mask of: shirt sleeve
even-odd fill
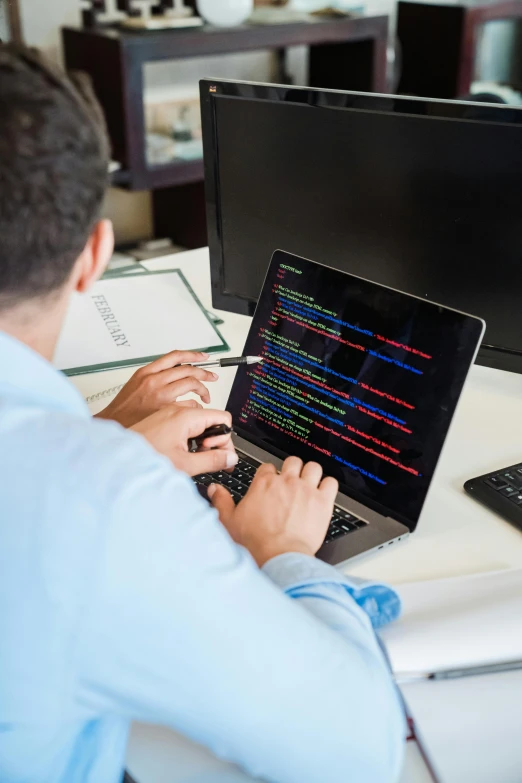
[[[106,483],[108,502],[88,609],[85,614],[78,648],[79,700],[90,715],[113,712],[134,720],[166,724],[212,750],[218,756],[241,765],[250,775],[278,783],[393,783],[400,775],[405,729],[401,705],[372,627],[399,607],[394,593],[379,585],[372,590],[344,579],[336,570],[311,558],[290,554],[273,559],[261,572],[247,552],[233,543],[211,508],[199,496],[190,481],[159,459],[137,461],[122,487],[121,475]]]
[[[373,627],[377,629],[397,619],[401,611],[401,603],[398,594],[385,584],[354,578],[348,578],[331,566],[315,558],[289,552],[273,559],[263,566],[263,572],[289,596],[300,601],[313,613],[324,620],[323,610],[325,601],[330,604],[329,611],[360,614],[355,607],[360,607],[368,617]]]

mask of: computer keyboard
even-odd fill
[[[466,492],[482,503],[490,508],[517,527],[522,529],[522,462],[467,481],[464,486]]]
[[[203,474],[195,477],[194,481],[201,494],[205,496],[207,487],[211,484],[221,484],[229,490],[236,504],[240,502],[247,492],[254,477],[259,464],[242,453],[238,453],[239,459],[237,466],[232,473],[221,472],[212,474]],[[367,523],[339,507],[335,506],[324,543],[329,543],[365,526]]]

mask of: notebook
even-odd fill
[[[522,568],[427,582],[405,584],[397,588],[403,603],[403,613],[399,621],[383,630],[381,637],[386,646],[394,672],[399,679],[403,673],[420,673],[522,659]]]
[[[522,659],[522,569],[512,569],[427,582],[405,584],[397,588],[403,602],[403,617],[381,633],[410,715],[413,719],[418,739],[433,771],[434,779],[443,783],[459,783],[463,781],[519,783],[522,766],[522,746],[519,739],[522,716],[522,670],[462,677],[458,679],[435,681],[404,678],[404,673],[425,673]],[[417,783],[417,772],[412,779],[405,769],[404,783]]]
[[[509,672],[469,677],[448,681],[424,681],[400,686],[410,715],[414,718],[417,736],[433,770],[435,779],[439,783],[520,783],[522,776],[522,744],[520,740],[520,727],[522,723],[522,671]],[[405,771],[403,783],[424,783],[423,777],[410,777]]]

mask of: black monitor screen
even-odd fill
[[[522,350],[522,310],[518,285],[522,260],[522,128],[508,121],[514,117],[520,122],[522,110],[419,102],[425,116],[408,113],[408,101],[317,92],[319,105],[306,105],[312,91],[287,89],[282,100],[283,88],[251,87],[251,97],[212,96],[221,264],[221,307],[240,298],[257,301],[266,269],[266,261],[278,247],[308,258],[320,258],[325,264],[481,317],[488,323],[487,344],[516,351]],[[336,99],[369,109],[324,105]],[[437,116],[442,107],[456,116]],[[488,121],[493,111],[497,121]]]
[[[238,433],[280,457],[292,454],[321,463],[326,472],[340,480],[343,489],[357,499],[387,513],[413,528],[417,521],[460,394],[483,331],[483,323],[477,319],[380,286],[280,251],[274,254],[245,347],[246,355],[263,355],[263,363],[239,369],[227,407],[232,414]]]

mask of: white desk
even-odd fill
[[[418,530],[405,543],[349,565],[345,571],[355,575],[386,580],[393,584],[522,566],[522,534],[465,495],[462,487],[465,479],[522,460],[522,376],[475,366],[472,370],[451,430]],[[246,780],[244,776],[215,763],[208,755],[181,740],[166,729],[138,726],[132,731],[128,758],[130,770],[140,783],[221,783]],[[203,249],[168,257],[167,264],[181,268],[205,306],[212,309],[210,286],[208,252]],[[73,382],[85,396],[124,382],[133,372],[127,369],[74,378]],[[221,313],[225,323],[220,328],[234,355],[241,355],[249,326],[250,318],[229,313]],[[220,381],[211,388],[213,407],[225,407],[234,375],[234,371],[222,370]],[[403,780],[418,780],[413,773]]]

